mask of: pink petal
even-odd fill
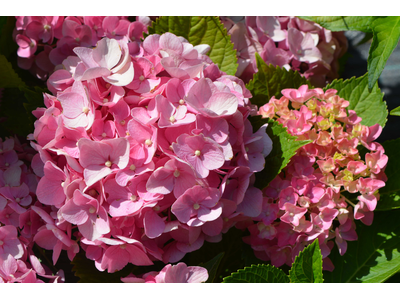
[[[152,210],[151,210],[147,212],[146,213],[143,220],[143,221],[145,232],[145,233],[148,237],[152,239],[157,237],[161,235],[164,231],[165,227],[165,223],[163,219],[156,213]]]

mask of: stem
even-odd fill
[[[354,207],[355,207],[355,204],[351,202],[351,201],[344,197],[345,201]]]

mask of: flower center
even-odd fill
[[[87,107],[83,107],[82,110],[82,112],[85,114],[89,114],[87,113],[91,110]]]
[[[108,135],[104,132],[102,134],[103,139],[104,138]]]
[[[43,27],[45,31],[49,31],[47,30],[51,29],[51,26],[47,24],[45,25],[43,26],[45,27]]]
[[[181,100],[180,98],[179,103],[181,105],[185,104],[185,102],[182,98]]]
[[[32,42],[30,44],[31,49],[32,48],[36,45]]]
[[[1,247],[4,243],[4,242],[0,240],[0,245]]]
[[[120,123],[121,125],[125,125],[126,123],[126,121],[125,120],[121,120]]]
[[[200,156],[201,155],[201,151],[200,150],[196,150],[194,154],[197,156]]]
[[[125,249],[126,248],[126,244],[124,244],[120,245],[121,250],[122,249]]]
[[[180,173],[178,169],[176,169],[173,174],[175,177],[179,177],[180,175]]]
[[[176,120],[174,116],[171,116],[169,119],[170,122],[172,123],[176,122]]]
[[[147,146],[151,146],[152,145],[152,141],[150,139],[146,139],[145,142],[145,143]]]
[[[105,161],[105,165],[110,168],[112,166],[112,162],[111,161],[107,161],[106,163]]]
[[[96,209],[92,206],[91,208],[90,206],[89,213],[91,213],[92,214],[96,212]]]
[[[21,200],[20,198],[16,198],[15,200],[18,204]]]
[[[80,40],[79,36],[78,38],[77,36],[75,39],[76,42],[79,42]]]
[[[200,207],[201,206],[197,203],[194,203],[193,205],[193,209],[198,210]]]
[[[130,170],[133,171],[137,170],[136,169],[136,166],[133,164],[130,165]]]
[[[109,100],[106,98],[104,98],[103,101],[103,103],[108,103]]]
[[[140,81],[144,81],[145,78],[142,74],[139,78]]]
[[[131,195],[130,199],[132,202],[136,202],[137,200],[137,196],[135,195]]]

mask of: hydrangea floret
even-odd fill
[[[309,89],[306,84],[297,89],[283,89],[281,99],[272,97],[268,103],[259,108],[258,114],[265,118],[271,118],[283,125],[291,135],[300,140],[311,140],[312,142],[300,148],[282,171],[263,191],[263,202],[262,213],[254,219],[255,223],[249,227],[250,235],[244,238],[246,243],[250,244],[258,257],[264,260],[270,260],[272,264],[278,267],[284,264],[290,265],[302,249],[317,238],[323,255],[324,268],[331,271],[334,267],[328,256],[335,244],[342,256],[347,250],[347,241],[357,240],[356,219],[369,226],[373,220],[373,213],[379,199],[379,189],[386,185],[387,178],[384,172],[388,159],[383,147],[376,140],[382,130],[381,125],[366,126],[361,124],[362,119],[352,110],[347,110],[349,102],[338,95],[335,89],[323,90],[319,88]]]

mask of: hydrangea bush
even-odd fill
[[[348,80],[333,80],[339,76],[339,59],[347,51],[347,41],[341,31],[358,23],[349,17],[341,28],[339,20],[286,17],[56,17],[4,17],[0,25],[15,47],[0,51],[0,274],[0,282],[67,282],[73,271],[80,281],[114,281],[131,283],[214,282],[307,282],[323,282],[324,278],[334,280],[350,257],[366,243],[384,245],[366,254],[366,265],[379,266],[378,274],[388,260],[375,262],[389,246],[371,239],[396,240],[394,227],[379,225],[387,214],[396,215],[398,206],[395,175],[397,141],[376,142],[386,122],[387,110],[382,94],[370,75]],[[366,31],[383,25],[371,17],[365,17]],[[348,270],[366,281],[371,279],[350,263]],[[395,273],[396,266],[382,276]],[[397,218],[388,218],[387,225]]]

